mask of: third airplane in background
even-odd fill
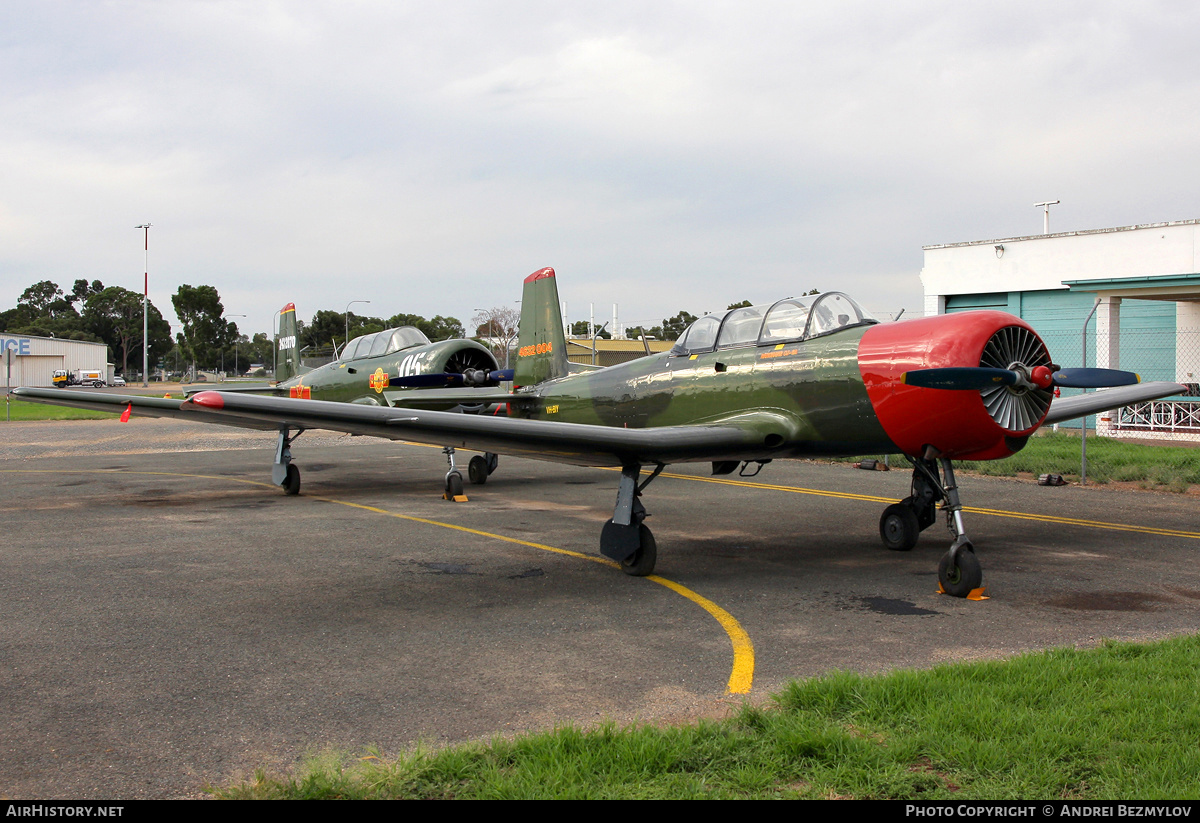
[[[122,396],[136,412],[278,431],[281,445],[306,428],[318,428],[547,460],[622,469],[613,515],[601,531],[600,550],[632,575],[650,575],[656,564],[657,544],[645,521],[642,493],[669,463],[711,462],[713,474],[753,473],[774,459],[835,455],[902,454],[912,465],[911,495],[883,510],[879,532],[889,549],[910,550],[942,507],[955,539],[938,566],[943,590],[964,597],[982,585],[982,571],[966,532],[952,460],[997,460],[1019,451],[1038,426],[1183,391],[1176,383],[1138,384],[1136,374],[1099,369],[1058,369],[1035,330],[1019,318],[997,311],[970,312],[881,325],[843,293],[832,292],[705,316],[693,323],[670,352],[595,371],[572,374],[568,366],[554,271],[547,267],[525,278],[514,390],[470,389],[474,403],[507,403],[510,416],[452,414],[427,407],[461,399],[464,390],[431,390],[387,397],[389,407],[205,391],[167,408],[160,399],[148,405]],[[1055,400],[1053,387],[1123,387]],[[20,389],[15,394],[30,399],[64,402],[63,391]],[[460,496],[463,480],[452,465],[446,479],[446,497]],[[96,408],[110,401],[98,395],[79,394],[71,404]],[[276,476],[285,475],[291,457],[277,449]],[[414,385],[408,377],[388,374],[390,385]]]

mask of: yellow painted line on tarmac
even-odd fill
[[[733,616],[713,602],[682,585],[657,575],[650,575],[644,579],[662,586],[697,604],[716,620],[729,637],[733,653],[733,664],[727,686],[727,694],[746,694],[751,690],[754,670],[754,648],[749,636]],[[422,524],[444,528],[592,562],[618,569],[620,565],[606,558],[582,553],[462,526],[390,511],[377,507],[310,494],[304,494],[309,499],[354,508]],[[78,474],[115,474],[161,476],[204,479],[232,482],[277,489],[273,484],[239,478],[185,473],[118,470],[79,470]],[[56,470],[0,469],[0,473],[24,473],[63,474]]]
[[[1194,539],[1200,539],[1200,532],[1162,528],[1032,513],[964,506],[963,511],[967,513],[1003,517],[1064,525],[1071,525],[1104,530],[1122,531]],[[889,503],[897,502],[894,498],[814,489],[776,484],[756,483],[730,479],[663,472],[660,476],[669,478],[721,484],[758,489],[870,502]]]

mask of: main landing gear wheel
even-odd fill
[[[918,517],[911,507],[902,503],[896,503],[885,508],[880,520],[880,534],[884,544],[888,549],[898,551],[909,551],[917,544],[921,529]]]
[[[471,484],[482,485],[486,483],[489,475],[489,469],[487,461],[482,455],[476,455],[471,458],[468,467],[468,473]]]
[[[956,597],[964,598],[982,585],[982,569],[970,543],[965,541],[958,549],[956,565],[951,565],[951,552],[947,552],[940,561],[938,571],[939,582],[946,593]]]
[[[445,499],[452,501],[459,497],[464,497],[463,480],[461,474],[456,471],[447,474],[446,481]]]
[[[656,564],[657,552],[656,541],[650,529],[643,524],[639,526],[639,547],[635,552],[620,562],[621,570],[630,576],[647,576],[653,573]]]
[[[285,480],[281,485],[286,495],[291,496],[298,495],[301,485],[300,472],[296,465],[289,463],[287,467]]]

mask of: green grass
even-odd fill
[[[8,404],[8,415],[0,417],[0,424],[8,419],[12,421],[98,419],[118,418],[119,414],[37,403],[14,400],[10,400]],[[0,416],[4,413],[0,409]]]
[[[1200,483],[1200,449],[1175,446],[1144,445],[1105,437],[1089,437],[1087,441],[1088,483],[1107,483],[1111,481],[1134,481],[1149,487],[1185,492],[1189,485]],[[991,476],[1015,476],[1023,472],[1038,475],[1044,473],[1062,474],[1066,479],[1077,480],[1079,476],[1081,443],[1079,437],[1061,433],[1030,438],[1025,448],[1011,457],[997,461],[961,462],[961,467],[968,471]]]
[[[1135,482],[1147,488],[1185,493],[1191,485],[1200,484],[1200,449],[1179,446],[1138,444],[1107,437],[1089,436],[1087,440],[1088,470],[1088,483],[1105,484],[1111,481]],[[955,468],[987,476],[1017,477],[1023,474],[1061,474],[1067,481],[1078,482],[1081,468],[1081,445],[1079,436],[1060,432],[1031,437],[1023,449],[1012,457],[989,461],[955,461]],[[890,463],[893,469],[907,470],[909,464],[900,457],[893,456]],[[844,462],[856,462],[862,458],[844,458]]]
[[[1147,645],[1109,642],[1094,650],[1055,650],[1002,661],[955,665],[869,677],[842,672],[789,685],[767,709],[747,707],[731,720],[667,728],[606,726],[586,731],[573,728],[386,759],[374,751],[353,759],[336,753],[312,758],[287,777],[257,772],[251,780],[211,791],[220,798],[706,798],[1044,799],[1193,798],[1200,796],[1200,638],[1188,637]]]

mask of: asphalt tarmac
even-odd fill
[[[757,478],[709,478],[701,465],[672,467],[644,493],[659,548],[657,578],[636,579],[596,560],[600,526],[612,513],[618,473],[505,458],[486,486],[467,486],[467,504],[440,499],[445,457],[435,448],[307,433],[292,447],[304,480],[300,497],[286,497],[269,483],[270,435],[137,418],[125,425],[113,421],[7,424],[0,428],[0,659],[0,707],[7,724],[0,742],[0,796],[17,799],[193,797],[261,767],[282,769],[321,749],[398,751],[571,724],[685,721],[732,712],[745,700],[763,702],[787,680],[839,669],[871,672],[1009,655],[1053,646],[1094,644],[1104,638],[1151,639],[1194,631],[1200,623],[1200,529],[1191,497],[960,476],[968,529],[982,563],[990,599],[974,603],[937,594],[936,565],[951,539],[939,520],[911,553],[888,552],[879,542],[878,519],[885,504],[907,495],[908,474],[806,462],[772,463]]]

